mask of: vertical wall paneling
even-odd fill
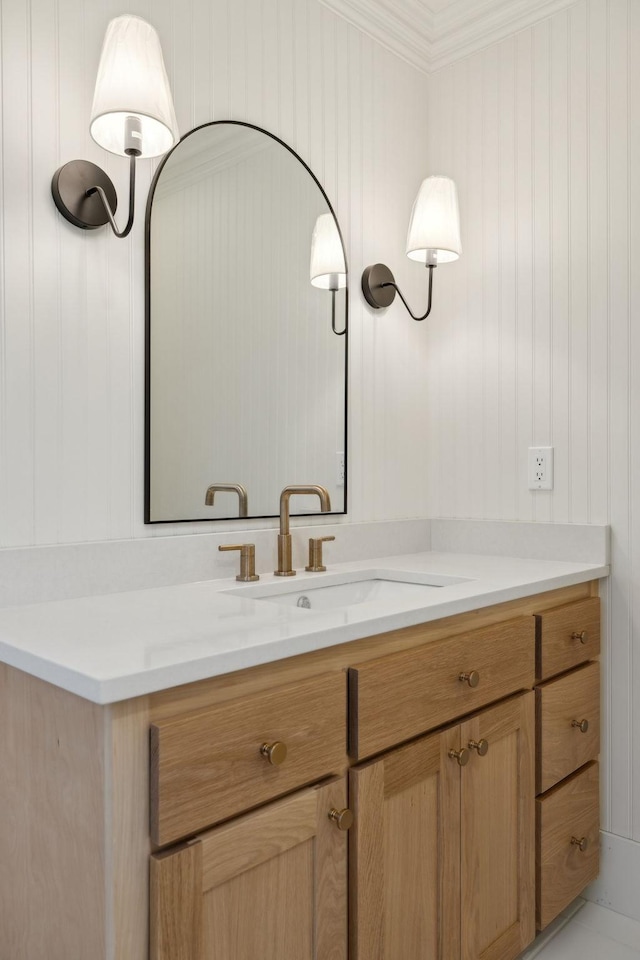
[[[431,474],[430,515],[568,522],[612,523],[612,577],[602,590],[606,633],[603,657],[603,824],[606,830],[640,841],[640,745],[634,732],[640,726],[640,665],[638,625],[640,618],[638,487],[638,341],[634,326],[640,290],[634,264],[640,205],[640,120],[636,99],[640,75],[634,52],[640,42],[640,10],[634,0],[579,0],[565,10],[462,62],[442,69],[430,78],[430,157],[457,178],[461,199],[465,266],[454,292],[444,283],[439,289],[454,355],[434,337],[437,347],[427,358],[432,389],[429,414],[430,460],[447,466]],[[527,489],[527,447],[551,444],[555,450],[555,486],[552,492],[532,492]],[[459,140],[440,103],[446,89],[453,92],[446,110],[467,125],[467,164],[460,162]],[[467,479],[447,483],[451,465],[467,458]],[[456,411],[449,419],[442,407]]]
[[[9,546],[163,535],[209,529],[206,525],[147,527],[143,524],[144,348],[144,216],[146,191],[158,161],[142,161],[138,166],[137,224],[128,239],[119,242],[106,231],[82,232],[63,221],[50,200],[50,178],[57,166],[78,157],[103,165],[116,184],[120,200],[119,222],[127,211],[127,163],[102,151],[89,137],[88,122],[100,49],[107,21],[122,11],[115,1],[63,0],[1,0],[3,170],[0,238],[2,270],[0,457],[0,546]],[[313,0],[132,0],[127,9],[151,20],[160,33],[181,132],[213,119],[242,119],[270,129],[293,146],[323,182],[343,227],[352,274],[352,436],[349,522],[426,514],[427,398],[425,331],[412,332],[395,306],[381,318],[363,307],[358,287],[363,260],[388,260],[406,274],[403,246],[413,195],[426,171],[426,77]],[[304,391],[306,371],[300,363],[291,372],[292,393]],[[408,289],[423,292],[423,277],[409,272]],[[278,457],[277,449],[264,450],[265,461]]]
[[[550,21],[550,71],[549,94],[550,128],[550,206],[552,211],[550,229],[551,264],[550,277],[550,352],[551,381],[550,394],[551,406],[548,436],[557,453],[554,462],[554,494],[551,506],[551,520],[557,515],[567,518],[569,514],[569,460],[571,451],[569,436],[569,404],[572,375],[569,360],[569,176],[570,119],[569,72],[570,62],[568,13],[563,12]]]
[[[552,444],[551,423],[551,410],[553,401],[551,371],[551,273],[554,265],[553,235],[551,229],[552,215],[550,117],[551,91],[550,60],[551,50],[551,22],[547,20],[533,28],[532,86],[533,196],[533,386],[533,431],[532,442],[535,446]],[[543,495],[533,501],[535,520],[547,521],[552,519],[551,497]]]
[[[12,149],[15,139],[13,131],[19,132],[25,162],[5,165],[3,169],[4,267],[3,303],[4,307],[3,432],[3,489],[5,494],[6,524],[11,542],[17,545],[33,542],[34,456],[34,402],[33,379],[34,351],[33,282],[34,271],[33,256],[32,125],[32,72],[30,64],[31,38],[31,5],[20,0],[13,0],[2,7],[2,61],[3,91],[6,101],[3,113],[3,138],[5,153]],[[14,410],[20,410],[19,416],[11,416]]]
[[[498,96],[498,218],[495,241],[499,287],[499,314],[498,355],[496,359],[496,378],[499,384],[500,431],[499,440],[499,462],[510,462],[510,468],[499,472],[496,485],[497,489],[496,515],[517,516],[517,451],[516,447],[517,425],[517,339],[516,316],[516,167],[515,140],[516,106],[516,38],[511,38],[500,45],[497,82]]]
[[[609,174],[608,181],[609,243],[608,256],[610,339],[610,515],[614,536],[612,542],[612,563],[618,572],[613,588],[611,612],[611,639],[617,654],[612,660],[610,681],[616,693],[611,710],[611,734],[612,768],[622,774],[611,797],[611,823],[620,825],[613,831],[631,836],[633,801],[632,786],[633,734],[630,718],[633,695],[633,644],[627,641],[632,634],[632,612],[629,569],[633,548],[630,538],[631,512],[630,489],[630,434],[632,411],[629,404],[631,375],[629,289],[629,181],[628,146],[628,67],[627,0],[609,0],[608,61],[608,114]],[[617,646],[624,637],[624,647]]]
[[[590,302],[588,285],[589,269],[589,181],[588,144],[589,126],[588,93],[589,71],[588,42],[588,9],[586,3],[579,3],[568,11],[567,57],[568,69],[567,111],[565,118],[569,132],[567,144],[568,180],[568,338],[568,363],[566,372],[569,406],[568,435],[566,441],[567,501],[567,519],[578,523],[590,515],[589,429],[591,398],[589,370],[590,366]],[[562,142],[562,131],[558,129],[558,138]]]
[[[527,447],[533,444],[534,386],[532,357],[534,351],[533,318],[534,314],[533,225],[533,113],[532,109],[533,91],[533,31],[523,31],[516,39],[516,67],[515,176],[515,191],[516,244],[515,255],[516,287],[515,322],[517,345],[516,460],[518,467],[515,479],[518,495],[518,513],[509,519],[524,518],[534,520],[532,498],[527,488]],[[500,465],[500,471],[509,469],[510,461]]]
[[[637,173],[640,169],[640,114],[637,103],[637,92],[640,88],[640,63],[632,45],[635,38],[640,37],[640,8],[637,3],[629,3],[627,28],[629,41],[627,51],[629,100],[627,104],[629,124],[628,132],[629,194],[629,263],[635,265],[640,249],[640,178]],[[632,603],[631,631],[634,635],[640,621],[640,565],[635,545],[640,544],[640,510],[636,507],[640,500],[640,446],[637,421],[630,424],[630,501],[632,505],[629,528],[631,544],[635,547],[629,558],[629,575]],[[633,372],[630,382],[630,411],[640,411],[640,382],[636,372],[640,354],[640,339],[638,335],[637,319],[640,315],[640,276],[634,267],[629,274],[629,307],[630,365]],[[640,751],[637,732],[640,728],[640,695],[632,698],[633,709],[630,726],[636,733],[633,742],[632,783],[633,799],[631,833],[634,838],[640,837],[640,762],[638,758]],[[638,691],[640,682],[640,657],[634,645],[632,656],[632,691]]]

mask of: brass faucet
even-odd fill
[[[292,495],[318,495],[321,505],[321,512],[331,512],[331,505],[328,491],[320,485],[292,485],[285,487],[282,491],[280,499],[280,532],[278,536],[278,569],[273,573],[277,576],[293,576],[297,573],[291,566],[292,556],[291,536],[289,530],[289,500]]]
[[[248,517],[248,496],[246,488],[242,485],[238,483],[217,483],[208,487],[205,497],[205,505],[210,506],[214,505],[215,492],[226,492],[231,491],[238,493],[239,503],[239,517],[244,518]]]

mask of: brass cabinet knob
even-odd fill
[[[571,633],[571,639],[578,640],[583,644],[586,644],[588,641],[588,633],[585,629],[581,631],[576,631]]]
[[[571,840],[571,844],[577,846],[582,853],[588,848],[589,842],[588,837],[585,836],[581,838],[579,838],[572,836]]]
[[[479,756],[484,757],[488,753],[489,747],[489,742],[483,738],[478,741],[472,740],[469,741],[468,744],[469,749],[476,749]]]
[[[354,816],[351,810],[347,808],[340,810],[332,808],[328,815],[329,819],[335,822],[338,828],[343,831],[349,830],[354,821]]]
[[[458,677],[459,681],[468,683],[469,687],[473,688],[477,687],[480,681],[480,674],[474,670],[469,672],[461,672]]]
[[[271,764],[277,766],[282,764],[285,760],[287,756],[287,748],[285,744],[276,740],[273,744],[265,743],[263,744],[260,750],[261,755]]]
[[[589,722],[587,719],[577,720],[573,719],[571,723],[571,726],[579,729],[582,733],[586,733],[589,728]]]
[[[451,759],[455,759],[461,767],[466,765],[469,761],[470,757],[470,752],[467,748],[463,748],[457,751],[453,749],[449,750],[448,755]]]

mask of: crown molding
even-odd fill
[[[432,73],[539,22],[574,4],[578,0],[452,0],[447,4],[438,3],[434,0],[319,0],[323,4],[424,73]]]
[[[418,0],[408,0],[394,3],[390,0],[319,0],[322,4],[355,26],[361,31],[424,73],[428,73],[434,34],[434,13]]]

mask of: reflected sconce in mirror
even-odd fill
[[[335,304],[336,294],[339,289],[346,287],[347,281],[346,267],[342,243],[334,217],[329,212],[317,217],[311,241],[310,276],[311,284],[315,287],[331,291],[332,297],[332,330],[336,335],[341,336],[345,334],[347,329],[347,322],[345,317],[345,328],[341,331],[336,330],[335,315]]]
[[[123,230],[118,230],[114,217],[117,205],[117,195],[112,181],[99,166],[84,160],[70,161],[59,168],[53,176],[51,188],[54,201],[61,214],[74,225],[82,229],[95,229],[108,223],[118,238],[126,237],[132,228],[134,216],[136,159],[160,156],[169,151],[179,139],[172,97],[157,33],[151,25],[137,16],[123,15],[112,20],[107,27],[99,65],[91,114],[90,131],[92,138],[102,147],[112,153],[130,158],[130,187],[128,220]]]
[[[391,271],[385,264],[375,264],[366,268],[362,276],[362,291],[367,302],[376,309],[390,306],[397,292],[409,314],[415,321],[422,321],[430,314],[432,303],[433,270],[438,264],[455,261],[460,256],[461,250],[458,199],[454,181],[445,176],[430,176],[423,181],[413,206],[407,239],[406,253],[409,258],[425,264],[429,271],[427,311],[420,316],[414,314],[396,283]]]

